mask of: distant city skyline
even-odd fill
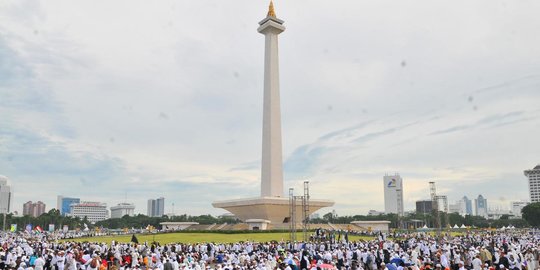
[[[166,197],[165,214],[174,206],[175,213],[221,215],[226,211],[212,208],[211,202],[222,199],[246,198],[260,193],[264,42],[255,30],[268,9],[268,1],[237,0],[164,1],[160,3],[44,1],[21,1],[0,1],[0,174],[9,177],[12,188],[12,211],[22,212],[22,204],[31,199],[53,207],[57,194],[115,205],[126,200],[135,204],[137,213],[145,213],[147,198]],[[540,144],[534,143],[540,133],[540,36],[539,2],[530,1],[386,2],[341,1],[328,9],[328,1],[314,0],[307,3],[300,1],[275,1],[275,9],[287,29],[280,37],[280,85],[284,189],[301,190],[303,181],[309,179],[311,197],[333,199],[339,216],[385,209],[381,176],[398,172],[404,179],[404,209],[414,209],[415,201],[429,198],[428,181],[436,181],[438,193],[447,195],[451,203],[467,194],[471,199],[483,193],[491,207],[504,207],[529,197],[528,181],[522,172],[540,164]]]
[[[488,198],[479,193],[478,197],[474,197],[474,205],[470,199],[471,206],[467,205],[464,200],[468,198],[472,193],[463,196],[454,201],[457,204],[453,204],[451,199],[449,203],[449,212],[457,212],[463,215],[470,213],[487,217],[487,211],[497,212],[502,210],[511,213],[522,210],[520,209],[531,201],[524,199],[509,201],[506,205],[502,204],[491,207],[484,208],[487,203]],[[166,214],[169,215],[174,214],[176,215],[191,214],[187,212],[179,212],[183,209],[174,209],[174,202],[170,204],[170,208],[166,207],[164,198],[160,197],[156,199],[148,199],[146,205],[146,209],[142,209],[134,204],[125,201],[126,199],[116,205],[112,205],[106,209],[111,211],[110,217],[113,218],[113,211],[117,210],[122,217],[125,214],[131,215],[138,214],[144,214],[148,216],[158,216]],[[62,208],[69,208],[70,204],[92,201],[92,198],[80,198],[66,197],[62,195],[57,195],[57,205],[54,209],[59,209],[62,214],[63,212]],[[411,208],[404,207],[403,213],[418,211],[418,209],[431,209],[430,198],[416,200]],[[403,185],[403,180],[400,175],[396,173],[395,175],[384,175],[383,182],[386,186],[389,179],[396,179],[396,186]],[[383,207],[382,209],[370,209],[366,212],[358,212],[350,214],[370,215],[375,211],[379,213],[388,213],[388,210]],[[324,214],[328,212],[335,212],[336,208],[332,207],[324,211],[317,212],[318,215]],[[203,215],[209,213],[202,212],[200,213],[190,213],[193,215]],[[24,209],[20,211],[15,210],[10,212],[17,212],[24,215]],[[391,207],[398,207],[399,203],[395,201]],[[110,204],[106,201],[101,201],[105,205]],[[40,201],[35,203],[41,203],[45,207],[44,203]],[[468,207],[474,207],[474,211]],[[401,196],[407,196],[406,193]],[[390,211],[391,214],[396,211]],[[30,201],[24,204],[31,203]],[[427,207],[425,203],[429,204]],[[47,209],[45,212],[51,210]]]

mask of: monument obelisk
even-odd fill
[[[269,229],[268,225],[272,224],[273,228],[282,228],[289,219],[289,198],[284,197],[283,182],[282,147],[280,100],[278,42],[278,35],[284,31],[283,21],[276,17],[272,0],[267,15],[259,24],[257,31],[265,36],[264,75],[263,127],[262,140],[261,185],[261,197],[212,202],[213,207],[224,209],[232,213],[241,220],[249,224],[252,228]],[[334,205],[334,201],[326,200],[309,199],[309,214],[321,208]],[[297,205],[296,218],[299,221],[302,209],[301,205]]]
[[[256,30],[260,33],[265,35],[264,79],[263,129],[262,136],[262,153],[261,176],[261,197],[283,197],[283,191],[282,145],[281,128],[280,96],[279,79],[278,35],[284,31],[283,21],[277,18],[274,9],[273,3],[271,0],[267,17],[259,23],[260,27]]]

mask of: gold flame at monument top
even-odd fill
[[[271,0],[269,5],[269,9],[267,15],[267,16],[272,17],[276,17],[275,11],[274,8],[273,1]]]

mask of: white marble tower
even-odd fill
[[[261,197],[283,197],[283,191],[282,144],[281,127],[280,96],[279,79],[278,35],[284,31],[283,21],[277,18],[274,11],[273,2],[270,2],[269,10],[266,18],[259,23],[258,32],[265,35],[264,82],[263,128],[262,138]]]
[[[216,201],[211,204],[215,207],[227,210],[243,221],[249,224],[257,224],[258,229],[268,229],[267,225],[272,224],[273,229],[288,228],[289,212],[289,197],[284,197],[283,182],[282,147],[280,102],[279,79],[278,50],[278,35],[284,31],[283,21],[276,17],[273,4],[271,1],[266,18],[259,23],[258,32],[265,35],[264,80],[263,128],[262,151],[261,188],[261,197],[220,201]],[[326,200],[317,200],[310,198],[309,203],[309,210],[310,214],[322,208],[334,205],[334,201]],[[302,220],[302,205],[298,204],[296,208],[296,220]]]

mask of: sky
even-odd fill
[[[0,2],[0,175],[7,176],[14,191],[13,210],[22,211],[23,202],[42,200],[49,209],[56,206],[56,195],[78,197],[86,201],[100,201],[112,206],[122,202],[135,203],[137,213],[146,213],[146,200],[165,196],[165,213],[198,215],[226,213],[211,206],[212,201],[259,196],[260,188],[264,37],[255,30],[266,15],[269,1],[255,0],[140,1],[70,0],[50,1],[8,0]],[[287,29],[279,37],[281,103],[285,189],[292,187],[300,193],[302,181],[309,180],[312,198],[335,200],[335,207],[321,210],[321,215],[334,209],[339,215],[366,214],[369,209],[384,210],[383,175],[398,173],[404,178],[405,210],[413,210],[415,201],[429,198],[428,181],[436,181],[438,193],[447,195],[451,203],[463,197],[487,196],[489,208],[508,208],[511,201],[528,199],[527,181],[522,172],[540,163],[540,22],[538,1],[369,1],[275,0],[276,13]]]

